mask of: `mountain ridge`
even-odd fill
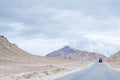
[[[5,37],[2,35],[0,35],[0,60],[14,61],[17,62],[32,62],[37,59],[38,61],[38,58],[42,57],[40,55],[39,57],[31,54],[21,49],[14,43],[9,42],[9,40]]]
[[[58,50],[54,51],[51,53],[45,56],[50,57],[55,57],[67,59],[78,60],[85,60],[83,61],[92,60],[96,60],[100,58],[103,58],[105,61],[107,58],[107,57],[101,54],[99,54],[92,52],[87,51],[75,50],[75,49],[68,46],[66,46]],[[65,52],[65,50],[66,50],[66,51]],[[68,51],[69,50],[71,51]]]
[[[120,51],[117,52],[110,57],[109,60],[109,61],[116,62],[120,62]]]

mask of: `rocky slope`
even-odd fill
[[[111,56],[109,60],[113,62],[120,62],[120,51],[118,51],[118,52]]]
[[[31,62],[39,60],[41,57],[36,56],[28,53],[21,49],[15,44],[14,43],[10,43],[7,39],[8,38],[3,37],[5,36],[0,35],[0,61],[5,61],[5,60],[9,61],[22,62]]]
[[[108,65],[115,69],[120,70],[120,51],[117,52],[111,56],[110,57],[108,61]]]
[[[66,46],[63,48],[58,50],[51,53],[46,56],[49,57],[57,57],[67,59],[76,60],[85,61],[89,61],[90,60],[91,61],[96,60],[100,58],[102,58],[106,60],[108,58],[104,56],[104,55],[91,52],[85,51],[75,50],[69,47],[70,46]]]

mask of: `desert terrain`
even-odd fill
[[[85,68],[91,64],[93,63],[90,61],[79,61],[69,60],[58,58],[46,57],[38,56],[30,54],[25,51],[21,49],[15,44],[8,41],[8,39],[1,35],[0,38],[0,80],[53,80],[59,77],[61,77],[67,74],[80,70]]]
[[[112,68],[120,71],[120,51],[117,52],[109,58],[109,60],[107,64]]]
[[[51,53],[45,57],[41,56],[33,55],[21,49],[14,43],[9,42],[7,38],[1,35],[0,36],[0,80],[53,80],[64,76],[74,72],[79,71],[86,68],[87,67],[91,66],[95,61],[96,63],[101,56],[105,62],[106,60],[108,61],[107,63],[110,67],[118,70],[119,69],[120,71],[120,61],[119,56],[120,58],[120,52],[116,53],[108,59],[109,58],[104,56],[104,55],[93,53],[87,51],[83,51],[75,50],[69,47],[70,46],[63,47],[63,48],[58,50]]]
[[[3,60],[3,62],[1,59],[0,64],[0,80],[53,80],[59,77],[61,77],[65,75],[73,72],[78,71],[90,65],[92,63],[90,62],[75,62],[64,60],[54,60],[48,59],[45,61],[41,61],[38,63],[25,63],[6,61]],[[48,60],[50,61],[47,61]]]

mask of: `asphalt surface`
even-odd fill
[[[120,80],[120,71],[115,70],[108,67],[106,64],[102,63],[96,63],[94,64],[88,68],[85,69],[77,72],[75,73],[73,73],[71,74],[55,80]]]

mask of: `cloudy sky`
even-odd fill
[[[82,50],[86,50],[90,51],[104,54],[108,56],[111,55],[119,50],[120,50],[120,36],[119,38],[120,32],[120,0],[0,0],[0,34],[6,36],[10,41],[15,43],[21,48],[33,54],[41,55],[43,56],[66,45],[69,45],[74,48]]]

